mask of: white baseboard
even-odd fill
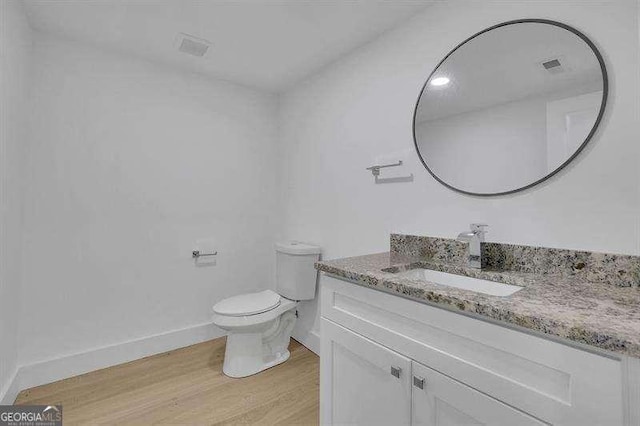
[[[7,405],[12,404],[15,399],[15,396],[11,400],[10,397],[11,395],[17,395],[20,391],[16,389],[17,385],[17,377],[19,369],[16,368],[13,373],[10,377],[8,381],[2,389],[0,389],[0,405]]]
[[[224,331],[220,329],[211,323],[204,323],[193,326],[99,348],[19,367],[4,395],[0,395],[0,402],[5,405],[13,403],[18,394],[22,390],[123,363],[149,356],[213,339],[225,335]]]
[[[303,334],[301,333],[294,333],[292,337],[320,357],[320,339],[319,334],[315,331],[310,331]]]

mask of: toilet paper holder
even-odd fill
[[[202,257],[214,256],[218,254],[217,250],[211,253],[202,253],[198,250],[193,250],[192,253],[192,257],[195,259]]]

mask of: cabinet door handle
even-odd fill
[[[413,376],[413,383],[414,387],[416,387],[420,389],[424,389],[425,381],[425,379],[421,377],[415,376]]]
[[[397,378],[399,378],[402,370],[400,367],[397,367],[391,366],[391,375]]]

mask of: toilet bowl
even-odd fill
[[[228,332],[223,369],[224,374],[231,377],[246,377],[286,361],[290,355],[288,348],[292,329],[295,323],[295,308],[298,303],[287,299],[270,290],[264,292],[247,294],[226,299],[214,306],[213,322],[219,327]],[[261,306],[262,310],[256,312],[251,310]],[[272,299],[278,299],[275,305]],[[246,301],[253,298],[252,302]]]
[[[223,300],[213,306],[213,323],[228,332],[223,367],[223,373],[228,376],[238,378],[252,375],[286,361],[290,355],[288,348],[292,331],[296,320],[296,308],[298,301],[313,299],[315,295],[317,273],[314,268],[314,263],[318,260],[320,251],[318,247],[295,242],[276,244],[276,292],[271,290],[234,296]]]

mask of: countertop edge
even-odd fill
[[[487,320],[492,323],[510,328],[516,328],[525,332],[531,332],[543,338],[551,338],[555,341],[612,358],[617,358],[625,356],[640,358],[640,346],[621,338],[570,326],[557,321],[549,320],[544,320],[538,317],[526,316],[478,302],[471,304],[467,301],[453,296],[440,294],[436,291],[424,291],[425,297],[417,297],[411,295],[413,288],[402,284],[389,282],[385,286],[385,280],[370,275],[349,271],[319,261],[314,265],[317,270],[358,285],[401,297],[420,303],[448,310],[448,311],[482,320]]]

